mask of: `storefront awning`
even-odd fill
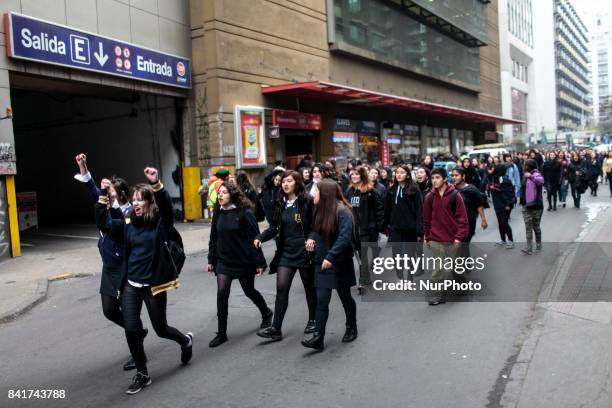
[[[524,121],[517,120],[475,111],[468,110],[409,98],[331,83],[320,81],[273,86],[262,86],[262,93],[268,95],[295,96],[331,102],[374,107],[390,107],[433,114],[445,117],[455,118],[480,123],[513,124],[524,124]]]

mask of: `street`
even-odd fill
[[[344,331],[344,315],[337,296],[332,299],[325,350],[319,353],[310,351],[299,345],[306,320],[306,305],[300,280],[295,278],[283,330],[284,340],[268,344],[254,334],[260,323],[259,313],[235,282],[230,299],[228,342],[213,350],[207,347],[216,330],[216,287],[214,278],[204,272],[206,261],[204,254],[189,257],[181,276],[181,287],[168,295],[168,322],[182,331],[194,332],[194,357],[188,366],[181,366],[179,348],[172,342],[157,338],[143,310],[143,322],[151,330],[145,341],[149,370],[153,384],[134,397],[123,394],[134,372],[124,372],[120,368],[129,355],[123,331],[103,317],[98,293],[99,275],[53,282],[47,300],[17,320],[1,325],[0,406],[5,407],[165,407],[369,407],[446,407],[451,405],[455,407],[498,407],[533,311],[534,302],[464,302],[431,307],[424,302],[357,302],[359,337],[354,343],[343,344],[340,340]],[[566,208],[544,213],[542,226],[544,242],[572,242],[598,213],[609,206],[609,197],[592,198],[585,194],[583,209]],[[487,279],[498,280],[520,269],[525,260],[519,252],[526,235],[520,210],[514,209],[511,220],[517,244],[512,251],[512,261],[486,275]],[[65,389],[66,400],[7,399],[10,389]],[[481,242],[498,241],[497,223],[491,210],[487,210],[489,230],[478,229],[475,240]],[[265,275],[255,281],[270,306],[274,304],[275,276]],[[264,244],[265,257],[270,261],[274,250],[274,243]]]

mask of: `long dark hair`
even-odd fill
[[[278,195],[278,204],[282,207],[287,199],[287,195],[284,191],[282,187],[282,183],[285,178],[291,177],[295,182],[295,194],[297,198],[298,202],[303,202],[302,201],[306,196],[306,191],[302,176],[296,171],[292,170],[288,170],[282,175],[281,182],[281,188]]]
[[[403,169],[407,174],[406,182],[403,192],[405,195],[410,196],[415,195],[418,187],[412,178],[412,175],[409,167],[405,164],[397,167],[396,170],[399,168]],[[393,183],[397,188],[401,188],[401,186],[397,180],[396,176],[394,173]]]
[[[255,190],[255,189],[248,174],[244,171],[238,171],[236,174],[236,183],[240,188],[243,191],[252,190],[250,191]]]
[[[130,189],[128,183],[122,178],[113,175],[110,181],[112,186],[117,194],[117,199],[122,205],[128,202],[129,200]]]
[[[219,186],[218,191],[223,187],[227,189],[230,196],[230,202],[235,205],[239,209],[248,209],[253,207],[253,203],[246,197],[244,193],[236,184],[232,182],[225,181]],[[220,206],[218,199],[214,207],[214,214],[218,213]]]
[[[129,216],[136,219],[141,218],[143,222],[146,226],[151,226],[156,224],[160,217],[159,212],[159,208],[156,203],[153,188],[148,184],[143,183],[135,185],[132,189],[132,195],[139,193],[141,200],[146,201],[146,205],[142,208],[143,212],[141,217],[136,217],[134,208],[130,213]]]
[[[319,234],[329,246],[337,230],[338,212],[342,207],[349,209],[352,207],[346,200],[342,193],[341,188],[338,183],[330,179],[324,179],[317,183],[317,187],[319,191],[319,200],[315,207],[313,227],[313,231]],[[352,218],[352,211],[349,212]]]

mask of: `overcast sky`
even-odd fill
[[[596,23],[596,15],[601,12],[607,10],[612,17],[612,0],[572,0],[572,4],[578,12],[581,18],[587,27],[589,32],[593,31]]]

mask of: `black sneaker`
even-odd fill
[[[307,324],[304,330],[305,335],[306,334],[310,334],[315,332],[316,330],[316,321],[314,320],[308,320]]]
[[[440,297],[435,297],[431,299],[430,299],[428,303],[430,306],[434,306],[446,303],[445,299]]]
[[[272,320],[274,312],[270,309],[268,309],[268,311],[266,315],[262,317],[262,322],[260,326],[260,329],[263,329],[271,326],[272,324]]]
[[[258,330],[256,334],[260,337],[272,340],[273,341],[278,341],[282,340],[282,331],[272,326],[266,328]]]
[[[188,345],[184,347],[181,347],[181,360],[183,364],[187,364],[190,360],[192,356],[193,336],[194,335],[190,332],[186,333],[186,337],[188,337],[189,341]]]
[[[151,385],[152,381],[149,376],[140,372],[136,372],[138,373],[133,377],[133,382],[125,392],[129,395],[132,395],[137,393],[147,386]]]

